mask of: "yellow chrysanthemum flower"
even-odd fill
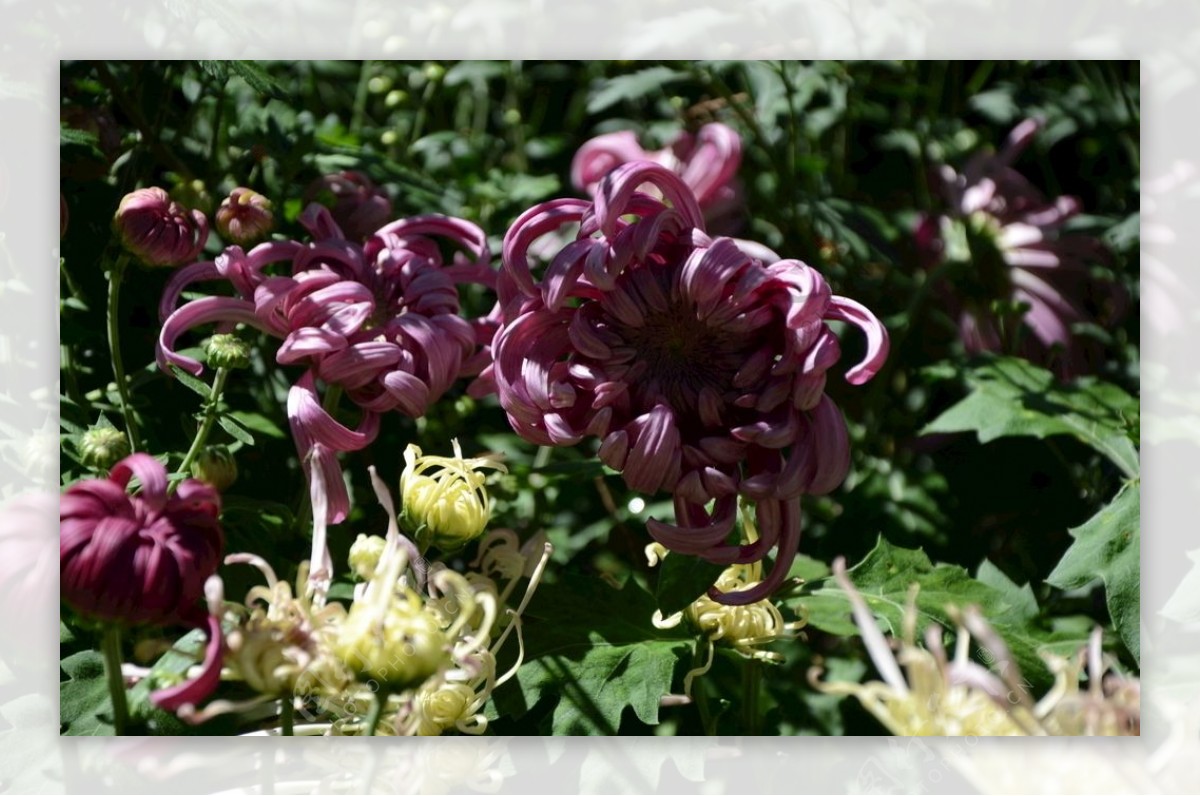
[[[452,440],[454,457],[425,456],[417,445],[410,444],[403,453],[406,464],[401,476],[400,487],[403,509],[402,520],[417,538],[417,542],[432,544],[445,551],[456,551],[483,533],[491,516],[491,501],[484,484],[487,476],[480,470],[488,468],[506,472],[504,465],[495,458],[488,456],[464,459],[458,441]]]

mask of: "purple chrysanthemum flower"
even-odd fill
[[[290,241],[265,243],[247,252],[233,245],[213,262],[197,262],[182,269],[168,284],[160,303],[161,329],[157,357],[163,370],[173,364],[195,375],[202,371],[201,363],[174,352],[175,340],[186,330],[205,323],[244,323],[282,339],[276,362],[308,368],[289,393],[288,418],[307,472],[314,463],[322,468],[330,494],[330,522],[341,522],[349,508],[336,452],[363,449],[377,435],[379,414],[395,410],[418,418],[461,376],[475,374],[481,367],[478,347],[491,336],[486,321],[469,322],[459,315],[459,283],[495,284],[484,232],[469,222],[432,214],[388,223],[361,245],[346,239],[326,208],[312,204],[300,219],[315,239],[306,245]],[[321,406],[316,381],[338,386],[363,412],[356,431],[342,426]],[[235,297],[204,297],[175,309],[181,293],[189,284],[207,280],[227,280],[239,294]],[[444,264],[436,238],[444,238],[466,252]],[[291,275],[274,276],[264,273],[265,266],[282,261],[291,262]]]
[[[710,228],[731,227],[734,216],[742,203],[741,191],[735,180],[741,162],[742,152],[740,136],[731,127],[715,122],[704,125],[694,134],[683,131],[664,150],[648,151],[642,148],[633,132],[621,131],[600,135],[584,143],[574,157],[571,169],[572,184],[579,190],[594,196],[604,177],[625,163],[644,161],[657,163],[677,174],[694,194]]]
[[[209,232],[207,217],[198,210],[190,210],[172,199],[164,189],[151,187],[133,191],[122,198],[113,220],[113,226],[124,247],[145,264],[151,266],[173,266],[195,259],[203,249]]]
[[[79,481],[61,496],[60,512],[61,528],[60,559],[63,600],[85,616],[108,622],[165,624],[196,621],[202,615],[196,604],[206,578],[214,573],[220,561],[224,538],[218,519],[221,502],[218,492],[206,484],[189,478],[181,483],[174,494],[168,494],[165,466],[147,454],[133,453],[114,466],[108,478]],[[141,482],[141,491],[130,497],[125,490],[134,476]]]
[[[1111,255],[1099,240],[1085,235],[1064,233],[1064,224],[1082,209],[1075,197],[1060,197],[1051,202],[1011,165],[1039,131],[1041,122],[1030,118],[1012,130],[999,152],[974,155],[960,173],[943,164],[937,174],[948,212],[923,218],[915,233],[916,246],[930,265],[955,260],[971,263],[977,290],[948,295],[957,317],[961,339],[969,352],[1016,350],[1027,358],[1055,367],[1064,378],[1087,369],[1083,342],[1074,335],[1073,325],[1095,320],[1080,301],[1090,290],[1102,289],[1110,316],[1119,312],[1124,298],[1116,285],[1095,283],[1087,272],[1091,264],[1111,262]],[[990,302],[1000,299],[1028,307],[1019,324],[1006,325],[993,313]]]
[[[864,329],[869,344],[865,360],[846,375],[851,384],[863,384],[881,367],[888,349],[887,331],[868,310],[852,300],[834,296],[818,272],[795,259],[766,264],[743,251],[731,238],[709,238],[694,194],[680,178],[660,165],[641,161],[619,167],[599,186],[594,202],[562,198],[529,209],[512,225],[504,241],[504,269],[498,286],[504,321],[493,342],[494,363],[487,373],[514,428],[523,438],[540,445],[573,445],[590,436],[600,440],[599,458],[622,474],[630,488],[647,493],[670,491],[675,499],[675,524],[650,519],[650,533],[667,548],[723,564],[758,562],[775,546],[780,550],[772,573],[753,589],[713,596],[731,605],[756,602],[779,587],[796,552],[800,533],[799,495],[827,493],[843,481],[850,463],[845,419],[824,392],[825,372],[840,358],[839,342],[825,321],[845,321]],[[533,240],[566,224],[580,224],[579,236],[556,255],[539,283],[530,272],[527,251]],[[734,527],[738,496],[756,501],[760,540],[733,546],[725,541]],[[649,182],[665,199],[637,190]]]

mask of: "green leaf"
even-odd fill
[[[725,568],[721,565],[712,563],[695,556],[672,554],[666,556],[661,564],[655,594],[657,604],[664,617],[681,611],[702,595],[714,584]]]
[[[1033,620],[1037,615],[1039,610],[1036,598],[1030,585],[1019,586],[990,561],[985,559],[981,564],[976,574],[976,578],[982,583],[1004,594],[1007,601],[1014,606],[1014,616],[1026,620]]]
[[[231,418],[227,416],[220,416],[218,420],[219,425],[235,439],[242,442],[247,445],[254,445],[254,439],[252,435],[238,424]]]
[[[78,147],[84,149],[89,156],[102,161],[105,157],[99,148],[97,135],[82,130],[65,126],[60,126],[60,148]]]
[[[523,629],[527,656],[514,681],[494,693],[494,705],[500,715],[518,718],[543,700],[554,700],[550,730],[555,734],[617,734],[626,707],[644,724],[658,724],[659,699],[670,691],[674,677],[683,660],[690,660],[695,642],[683,629],[657,630],[650,621],[656,607],[653,597],[631,580],[619,591],[597,579],[574,576],[569,584],[542,585],[527,610]]]
[[[920,586],[916,601],[918,634],[932,621],[952,626],[946,606],[980,605],[992,623],[1021,622],[1027,617],[1022,603],[971,577],[963,567],[947,564],[933,564],[921,549],[913,550],[893,546],[881,536],[874,549],[847,573],[883,627],[883,631],[897,636],[901,634],[910,586],[915,582]],[[836,635],[859,635],[850,617],[848,596],[831,577],[814,584],[815,589],[796,599],[809,610],[809,624]]]
[[[1115,627],[1136,661],[1140,659],[1140,485],[1136,480],[1125,484],[1113,501],[1080,527],[1069,530],[1075,541],[1047,578],[1049,584],[1065,589],[1084,587],[1098,578],[1104,583],[1108,608]]]
[[[60,732],[65,735],[113,735],[112,710],[105,677],[103,657],[97,651],[89,650],[74,654],[61,661],[60,668],[65,678],[60,684]]]
[[[197,62],[203,70],[218,81],[223,82],[229,78],[228,62],[219,60],[201,60]]]
[[[289,93],[261,67],[255,61],[247,61],[239,60],[226,62],[231,73],[244,79],[249,86],[259,93],[275,99],[285,99]]]
[[[911,584],[919,584],[916,602],[916,632],[919,639],[925,627],[933,621],[953,630],[948,608],[976,605],[1006,641],[1023,674],[1036,689],[1048,686],[1051,678],[1038,653],[1049,644],[1064,644],[1074,651],[1084,643],[1085,633],[1049,633],[1030,623],[1037,613],[1036,602],[1030,606],[1031,591],[1018,587],[998,572],[985,574],[995,582],[997,573],[1008,584],[1000,587],[974,579],[961,567],[944,563],[934,564],[923,551],[894,547],[881,536],[874,549],[847,573],[861,594],[884,632],[899,638],[903,633],[903,620]],[[861,634],[851,617],[849,598],[831,577],[817,582],[799,596],[786,600],[805,610],[810,625],[833,635],[856,636]]]
[[[637,100],[666,85],[682,79],[684,75],[670,68],[663,66],[655,66],[630,74],[610,78],[598,84],[589,97],[587,105],[587,113],[598,113],[622,101]]]
[[[251,431],[260,433],[266,436],[278,439],[285,439],[289,436],[277,426],[278,425],[262,414],[242,411],[234,411],[229,413],[230,417],[240,425]]]
[[[1018,358],[995,358],[967,375],[973,392],[924,428],[922,434],[976,431],[981,444],[1005,436],[1029,436],[1043,438],[1054,435],[1073,436],[1108,457],[1129,477],[1136,477],[1140,469],[1136,441],[1140,421],[1138,401],[1113,384],[1083,380],[1072,386],[1059,385],[1051,373]]]
[[[173,374],[179,382],[199,395],[207,401],[211,396],[211,390],[208,384],[176,366],[170,365]]]
[[[1186,553],[1193,563],[1192,569],[1188,573],[1160,611],[1163,616],[1179,622],[1193,622],[1200,619],[1200,549]]]

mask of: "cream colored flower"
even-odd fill
[[[491,501],[484,484],[487,476],[480,470],[488,468],[506,472],[506,467],[492,456],[464,459],[458,441],[452,440],[454,457],[425,456],[418,446],[410,444],[404,454],[406,465],[401,477],[400,486],[404,520],[407,527],[411,528],[419,543],[425,542],[446,551],[455,551],[482,534],[491,516]]]
[[[810,682],[821,692],[853,696],[891,732],[899,736],[974,736],[1138,734],[1139,689],[1136,680],[1103,679],[1109,665],[1100,654],[1100,629],[1093,633],[1090,645],[1073,662],[1054,656],[1044,656],[1057,678],[1054,686],[1043,699],[1035,703],[1005,642],[974,606],[950,612],[957,628],[953,661],[946,658],[940,625],[932,624],[925,631],[925,648],[915,645],[917,587],[914,583],[904,618],[903,636],[898,655],[894,655],[861,595],[847,577],[844,559],[838,558],[833,565],[834,576],[849,598],[856,624],[883,681],[862,683],[820,681],[818,668],[810,671]],[[994,664],[995,673],[970,659],[970,643],[974,636]],[[1079,691],[1079,677],[1086,657],[1091,685],[1086,695]]]

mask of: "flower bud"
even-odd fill
[[[449,642],[437,617],[425,609],[419,596],[409,589],[401,594],[386,595],[391,598],[381,605],[376,601],[355,601],[339,632],[333,651],[360,681],[374,681],[387,691],[400,691],[418,686],[450,662]]]
[[[490,518],[491,508],[490,498],[484,486],[485,476],[479,468],[492,468],[505,472],[504,466],[494,459],[486,457],[463,459],[459,443],[453,440],[454,457],[423,456],[419,447],[410,444],[404,454],[406,465],[401,477],[400,487],[403,504],[402,519],[421,538],[447,552],[458,550],[483,532]]]
[[[237,481],[238,471],[236,461],[232,453],[224,445],[206,447],[200,454],[192,465],[191,470],[194,477],[208,484],[221,493]]]
[[[127,436],[117,428],[110,426],[93,426],[84,432],[79,447],[80,458],[86,466],[106,471],[130,453]]]
[[[418,693],[414,707],[418,719],[416,725],[416,734],[422,736],[439,736],[447,730],[454,728],[458,723],[471,718],[476,697],[475,691],[466,684],[434,681],[423,686]]]
[[[108,622],[165,625],[186,621],[203,621],[204,612],[196,603],[204,594],[205,580],[217,570],[225,538],[218,521],[221,497],[209,485],[190,479],[183,481],[173,495],[168,495],[166,470],[160,462],[145,453],[134,453],[115,465],[107,479],[90,479],[76,483],[66,490],[60,501],[60,562],[62,599],[85,617]],[[130,497],[125,488],[136,475],[142,490]]]
[[[349,550],[349,564],[351,568],[361,580],[369,580],[375,573],[386,546],[386,540],[382,537],[359,534]]]
[[[239,187],[234,189],[228,197],[223,200],[216,213],[216,223],[218,231],[228,242],[245,246],[261,240],[270,233],[274,225],[274,217],[272,211],[272,203],[264,196],[248,188]]]
[[[195,210],[189,210],[171,199],[164,189],[153,187],[133,191],[123,198],[114,217],[114,229],[127,250],[148,266],[173,266],[195,259],[203,249],[208,235],[208,223],[203,213]]]
[[[249,366],[250,345],[246,341],[234,334],[216,334],[207,340],[204,347],[207,360],[210,365],[217,367],[241,369]]]
[[[346,237],[361,242],[392,218],[392,204],[386,193],[364,174],[356,171],[343,171],[324,176],[311,183],[304,194],[304,202],[317,202],[327,207]]]

